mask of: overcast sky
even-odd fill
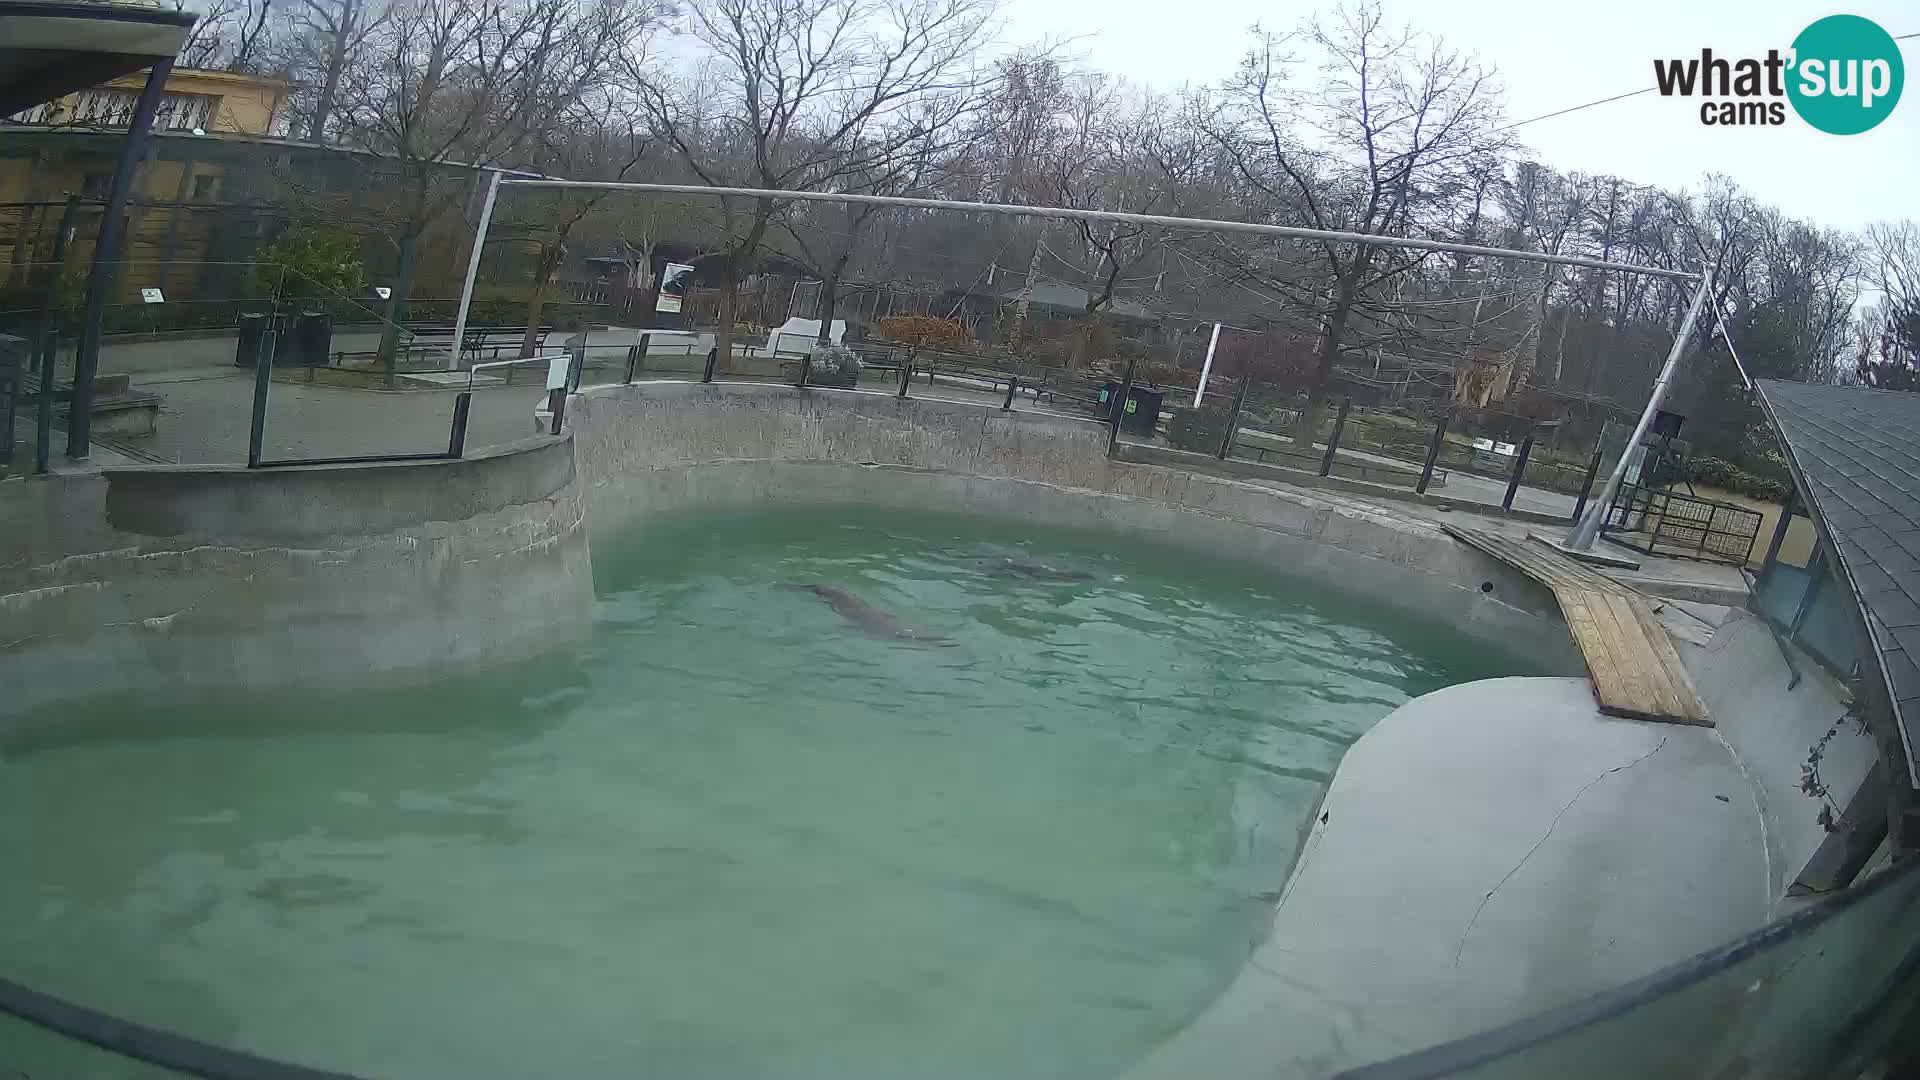
[[[1826,136],[1791,114],[1782,127],[1716,128],[1700,124],[1698,100],[1649,94],[1520,127],[1516,132],[1543,162],[1559,169],[1615,174],[1632,181],[1697,190],[1706,172],[1725,172],[1762,201],[1821,224],[1857,228],[1875,220],[1920,219],[1920,91],[1912,86],[1920,63],[1920,37],[1902,42],[1909,84],[1892,116],[1867,134]],[[1516,121],[1653,84],[1653,59],[1697,55],[1704,45],[1730,57],[1762,56],[1770,46],[1785,50],[1804,27],[1821,16],[1843,12],[1867,16],[1896,36],[1920,31],[1920,1],[1856,0],[1845,8],[1792,0],[1617,0],[1577,6],[1538,0],[1385,0],[1388,19],[1434,33],[1498,69],[1504,81],[1509,118]],[[1332,0],[1008,0],[1012,39],[1078,37],[1073,49],[1088,64],[1161,89],[1214,82],[1231,71],[1256,20],[1270,29],[1291,29],[1312,12],[1334,8]]]

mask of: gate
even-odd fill
[[[1644,554],[1746,565],[1764,517],[1760,512],[1746,507],[1664,489],[1622,483],[1603,522],[1603,534],[1610,540]]]

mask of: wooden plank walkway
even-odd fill
[[[1525,542],[1478,530],[1443,523],[1443,530],[1458,540],[1517,569],[1548,586],[1557,599],[1574,640],[1583,655],[1600,711],[1604,714],[1642,720],[1699,725],[1712,725],[1689,675],[1646,597],[1629,587],[1600,574],[1538,542]]]

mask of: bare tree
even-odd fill
[[[1078,209],[1148,214],[1166,213],[1176,205],[1167,164],[1177,155],[1169,150],[1176,139],[1166,131],[1166,104],[1150,95],[1131,95],[1125,86],[1103,76],[1087,75],[1073,81],[1064,127],[1054,149],[1040,155],[1054,202]],[[1165,253],[1166,231],[1135,224],[1074,219],[1070,223],[1078,243],[1085,297],[1084,312],[1068,352],[1068,368],[1077,370],[1087,359],[1088,348],[1097,338],[1102,315],[1112,305],[1124,276]]]
[[[336,111],[341,81],[370,38],[389,18],[389,9],[374,0],[283,0],[289,9],[287,31],[280,49],[284,66],[299,79],[296,101],[302,115],[305,139],[314,143],[326,143]]]
[[[212,0],[199,16],[177,56],[179,65],[190,68],[251,72],[257,70],[273,0]]]
[[[458,0],[422,0],[395,7],[365,35],[364,47],[349,56],[337,90],[342,142],[377,153],[381,166],[394,174],[392,199],[372,230],[394,246],[398,265],[379,354],[391,374],[422,235],[432,221],[462,200],[468,190],[459,168],[517,161],[529,156],[539,136],[563,124],[580,103],[619,73],[638,67],[629,54],[658,9],[616,0],[517,0],[477,7]]]
[[[1470,186],[1470,164],[1505,145],[1496,129],[1500,96],[1490,71],[1434,39],[1387,27],[1377,6],[1340,12],[1331,23],[1309,24],[1303,37],[1323,58],[1321,81],[1308,92],[1291,83],[1290,38],[1263,32],[1223,92],[1224,102],[1208,127],[1266,213],[1277,220],[1331,230],[1403,235],[1431,226],[1430,214]],[[1399,256],[1373,246],[1323,242],[1306,246],[1305,254],[1318,264],[1318,284],[1305,292],[1319,315],[1317,360],[1307,380],[1308,403],[1295,427],[1296,442],[1311,442],[1318,398],[1343,352],[1356,306],[1368,292],[1420,262],[1423,256]],[[1250,276],[1299,291],[1298,263],[1276,274],[1245,268]]]
[[[675,79],[647,78],[642,99],[658,134],[705,184],[787,190],[827,187],[889,172],[891,164],[930,137],[928,99],[976,100],[986,79],[973,67],[973,55],[996,33],[994,0],[692,0],[685,30],[709,54],[704,63]],[[777,198],[722,201],[726,240],[719,254],[723,283],[716,350],[722,364],[730,361],[739,281],[750,271],[783,205]]]

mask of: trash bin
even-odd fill
[[[1165,393],[1135,384],[1131,389],[1122,414],[1120,429],[1131,434],[1154,436]],[[1121,388],[1117,382],[1107,382],[1098,393],[1100,416],[1111,417],[1110,404]]]
[[[331,348],[331,315],[323,311],[302,311],[295,323],[292,333],[292,349],[283,350],[284,355],[276,356],[276,362],[299,366],[328,367]]]
[[[234,364],[238,367],[254,367],[264,345],[269,357],[273,356],[274,344],[272,340],[274,328],[272,316],[267,313],[244,313],[239,316],[239,327]]]

